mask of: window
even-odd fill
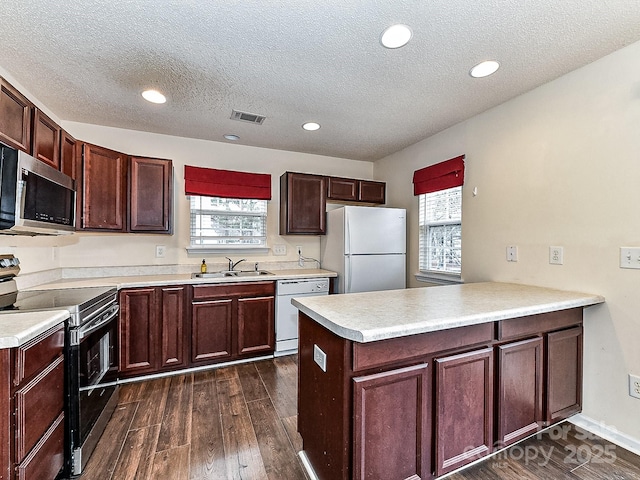
[[[258,248],[266,247],[267,200],[225,198],[190,195],[190,241],[191,247],[254,247]]]
[[[421,272],[431,274],[445,274],[459,276],[461,272],[461,236],[462,186],[419,195],[420,236],[419,243],[419,268]]]

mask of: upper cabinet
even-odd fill
[[[326,233],[325,222],[327,202],[372,205],[385,203],[386,184],[382,182],[336,177],[331,177],[301,173],[285,172],[280,178],[280,235],[304,234],[317,235],[322,235]]]
[[[33,156],[37,159],[45,163],[60,171],[60,135],[61,129],[57,124],[41,111],[35,107],[33,119]]]
[[[83,153],[81,185],[78,195],[81,212],[79,216],[80,222],[79,228],[89,230],[101,230],[124,231],[126,170],[126,158],[124,154],[91,144],[85,143],[83,147]]]
[[[76,181],[77,175],[78,142],[64,130],[61,130],[60,141],[60,170],[64,173]]]
[[[0,142],[31,154],[31,112],[33,107],[32,103],[5,80],[0,77]]]
[[[128,231],[136,232],[171,233],[172,223],[171,219],[172,207],[172,160],[135,157],[130,157],[129,161],[128,190]]]
[[[78,179],[79,217],[80,221],[77,227],[84,230],[103,230],[138,233],[172,233],[172,175],[173,169],[171,160],[137,157],[130,157],[125,154],[87,143],[83,143],[82,166]]]
[[[322,176],[289,172],[285,172],[280,179],[280,235],[286,235],[297,234],[318,235],[326,234],[326,177]]]

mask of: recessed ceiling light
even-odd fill
[[[225,133],[224,138],[231,141],[236,141],[240,139],[241,138],[237,135],[233,134],[226,134]]]
[[[302,128],[308,131],[314,131],[320,129],[320,125],[318,123],[312,122],[308,122],[304,124],[303,123]]]
[[[166,98],[163,94],[156,90],[150,89],[142,92],[142,95],[147,101],[158,104],[161,104],[166,102]]]
[[[380,39],[380,43],[385,47],[391,49],[400,48],[408,43],[412,36],[412,30],[407,25],[397,24],[389,27],[382,32]]]
[[[480,63],[472,68],[469,73],[472,77],[476,78],[480,78],[488,76],[494,73],[499,69],[500,65],[497,61],[489,60]]]

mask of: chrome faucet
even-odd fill
[[[234,268],[240,263],[244,261],[246,261],[246,259],[242,259],[236,262],[232,262],[234,261],[228,257],[224,257],[228,260],[228,271],[234,271]]]

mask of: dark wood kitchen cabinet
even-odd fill
[[[374,204],[384,204],[386,199],[386,183],[369,180],[362,180],[349,178],[333,177],[327,177],[327,201],[338,203],[345,202],[349,203]]]
[[[363,480],[373,478],[426,478],[430,473],[430,452],[428,434],[431,424],[429,393],[429,371],[427,363],[419,365],[353,378],[354,398],[354,442],[358,447],[354,449],[353,459],[354,480]]]
[[[275,346],[275,282],[247,282],[231,284],[209,284],[193,286],[191,324],[191,365],[200,365],[226,361],[263,354],[273,353]]]
[[[582,367],[582,307],[365,343],[355,342],[338,336],[301,312],[300,319],[298,428],[303,440],[303,449],[319,479],[383,478],[393,480],[434,478],[490,453],[497,447],[514,443],[546,426],[560,422],[581,409]],[[325,370],[315,361],[317,347],[327,355]],[[422,381],[427,391],[420,394]],[[427,413],[423,418],[420,408],[425,408]]]
[[[326,231],[326,176],[289,172],[285,172],[280,178],[280,235],[302,234],[307,235],[324,235]]]
[[[64,404],[65,400],[64,387],[64,325],[59,325],[18,347],[10,349],[0,349],[0,389],[3,419],[0,423],[2,430],[0,434],[0,479],[8,479],[27,480],[31,479],[54,480],[64,465]]]
[[[171,160],[137,157],[129,157],[128,189],[128,231],[133,232],[164,233],[171,233],[172,221],[171,217],[172,211],[172,188],[173,182],[172,177],[173,169]]]
[[[77,164],[78,154],[78,142],[69,133],[62,129],[60,137],[60,171],[76,181],[78,168]]]
[[[384,204],[386,201],[386,182],[381,182],[366,180],[358,180],[358,201],[360,202],[372,204]]]
[[[435,475],[440,476],[492,452],[493,439],[493,349],[489,347],[483,349],[435,359],[435,367],[436,372],[434,408],[435,412]]]
[[[126,191],[127,159],[124,154],[95,145],[84,143],[82,149],[82,160],[81,183],[78,189],[78,193],[80,213],[78,217],[80,221],[78,227],[84,230],[99,230],[124,231],[126,225],[125,220],[126,211],[125,207]]]
[[[60,171],[60,146],[61,130],[59,126],[39,109],[34,107],[33,120],[33,140],[32,138],[33,149],[32,153],[35,158]]]
[[[120,314],[119,322],[120,354],[120,371],[123,376],[134,376],[181,368],[186,366],[186,324],[187,288],[183,286],[164,286],[160,287],[122,289],[119,294]]]
[[[32,114],[33,104],[24,96],[4,79],[0,77],[0,142],[14,148],[19,149],[31,154]]]

